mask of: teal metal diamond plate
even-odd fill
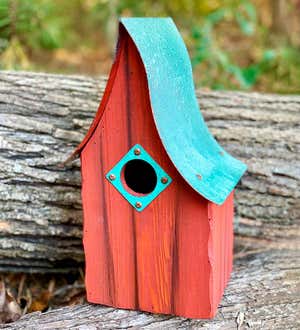
[[[171,177],[160,167],[157,163],[145,150],[141,145],[137,144],[129,150],[129,151],[106,175],[106,179],[114,186],[129,203],[139,212],[143,210],[164,190],[169,186],[172,181]],[[142,160],[146,162],[151,165],[155,172],[157,178],[155,187],[150,193],[146,194],[136,193],[129,188],[126,183],[124,179],[123,170],[125,165],[132,160]]]

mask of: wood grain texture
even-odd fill
[[[210,202],[208,205],[208,213],[210,229],[210,236],[208,244],[209,255],[212,271],[210,280],[211,290],[211,298],[212,310],[216,310],[221,299],[222,295],[230,277],[232,269],[233,249],[233,216],[234,190],[224,203],[220,206]]]
[[[233,274],[214,320],[196,320],[116,309],[102,306],[89,304],[63,308],[43,313],[34,313],[25,315],[17,322],[1,326],[2,329],[48,329],[83,329],[87,330],[106,329],[126,329],[130,328],[137,329],[191,329],[232,330],[237,329],[244,330],[248,329],[259,330],[263,329],[268,330],[272,329],[283,330],[295,330],[300,328],[299,316],[300,306],[300,270],[299,265],[300,251],[268,249],[268,251],[250,252],[246,253],[242,252],[236,255]]]
[[[0,264],[0,270],[56,272],[74,270],[83,263],[82,232],[82,212],[80,192],[81,181],[79,160],[64,169],[59,166],[81,141],[95,115],[106,81],[104,77],[97,79],[86,77],[2,71],[0,75]],[[248,164],[248,171],[237,188],[235,196],[235,238],[237,245],[246,249],[254,247],[258,249],[269,247],[294,247],[299,239],[299,222],[300,216],[299,193],[299,148],[300,97],[236,92],[218,92],[202,90],[197,93],[202,112],[210,129],[226,150]]]
[[[213,316],[220,300],[230,273],[232,258],[232,228],[233,212],[226,212],[228,205],[234,205],[232,196],[220,207],[209,202],[193,190],[178,173],[167,155],[158,135],[152,115],[146,76],[142,61],[132,41],[125,32],[121,38],[117,60],[119,64],[109,98],[99,111],[103,115],[97,127],[81,153],[82,169],[82,197],[84,208],[84,245],[86,256],[86,284],[88,301],[116,307],[192,317],[208,318]],[[116,163],[137,143],[141,144],[172,178],[172,184],[156,198],[141,212],[137,212],[110,183],[105,176]],[[208,208],[211,209],[209,221]],[[226,270],[225,262],[230,265]]]

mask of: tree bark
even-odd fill
[[[234,271],[219,308],[216,317],[212,320],[195,320],[176,317],[168,315],[158,315],[124,310],[89,304],[66,307],[44,313],[37,312],[26,315],[16,322],[2,326],[2,329],[83,329],[87,330],[106,329],[218,329],[226,330],[239,329],[276,329],[281,330],[286,329],[291,330],[300,328],[299,314],[300,308],[300,288],[299,263],[300,255],[299,251],[281,250],[270,250],[265,252],[253,253],[241,253],[236,256]]]
[[[82,217],[80,191],[80,163],[78,159],[64,169],[61,164],[83,138],[95,114],[106,83],[106,78],[95,79],[83,77],[16,72],[0,72],[0,271],[52,272],[76,270],[83,262],[84,258],[81,240],[82,234]],[[217,92],[202,90],[197,93],[202,112],[212,133],[232,155],[246,162],[249,168],[236,190],[235,203],[236,211],[235,226],[236,240],[238,249],[265,249],[266,244],[270,247],[295,250],[295,246],[299,244],[299,222],[300,216],[299,193],[300,165],[299,155],[300,143],[299,125],[300,119],[300,96],[284,96],[236,92]]]

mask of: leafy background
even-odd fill
[[[43,71],[65,73],[81,73],[93,75],[107,74],[109,70],[116,36],[118,16],[172,16],[187,43],[193,64],[196,85],[216,89],[234,89],[253,90],[282,93],[300,93],[300,0],[294,0],[200,0],[196,1],[186,0],[143,0],[137,1],[127,0],[0,0],[0,69],[9,69]]]

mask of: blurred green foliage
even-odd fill
[[[66,63],[71,62],[71,56],[83,54],[86,50],[105,54],[110,58],[110,53],[104,51],[112,46],[116,30],[118,16],[172,16],[180,30],[189,49],[197,85],[217,89],[253,89],[285,93],[300,93],[300,45],[291,43],[288,38],[272,31],[272,27],[261,20],[259,7],[260,1],[240,0],[204,0],[200,1],[182,0],[144,0],[138,1],[124,0],[0,0],[0,69],[23,69],[66,72],[75,72],[79,68],[85,71],[85,59],[81,60],[80,64],[63,66],[55,64],[58,50],[65,50]],[[288,1],[291,15],[295,15],[294,10],[298,10],[296,0]],[[109,62],[105,68],[92,73],[107,73]],[[269,0],[269,8],[273,7],[271,2],[277,0]],[[88,74],[92,70],[86,70]]]
[[[243,67],[236,64],[225,49],[220,47],[215,37],[216,26],[226,20],[237,24],[241,34],[246,37],[254,34],[257,22],[256,17],[256,10],[253,4],[248,1],[241,1],[238,3],[232,2],[217,9],[205,16],[201,25],[196,25],[192,31],[192,37],[194,40],[194,54],[192,58],[192,64],[195,66],[202,63],[206,63],[206,70],[207,78],[203,83],[217,89],[227,87],[232,77],[238,83],[239,87],[246,89],[251,88],[257,81],[260,75],[267,71],[269,66],[275,56],[274,50],[264,50],[261,58],[254,63]],[[210,72],[215,70],[216,66],[219,71],[223,73],[217,81],[214,81],[213,76]],[[231,83],[230,88],[235,87]]]

